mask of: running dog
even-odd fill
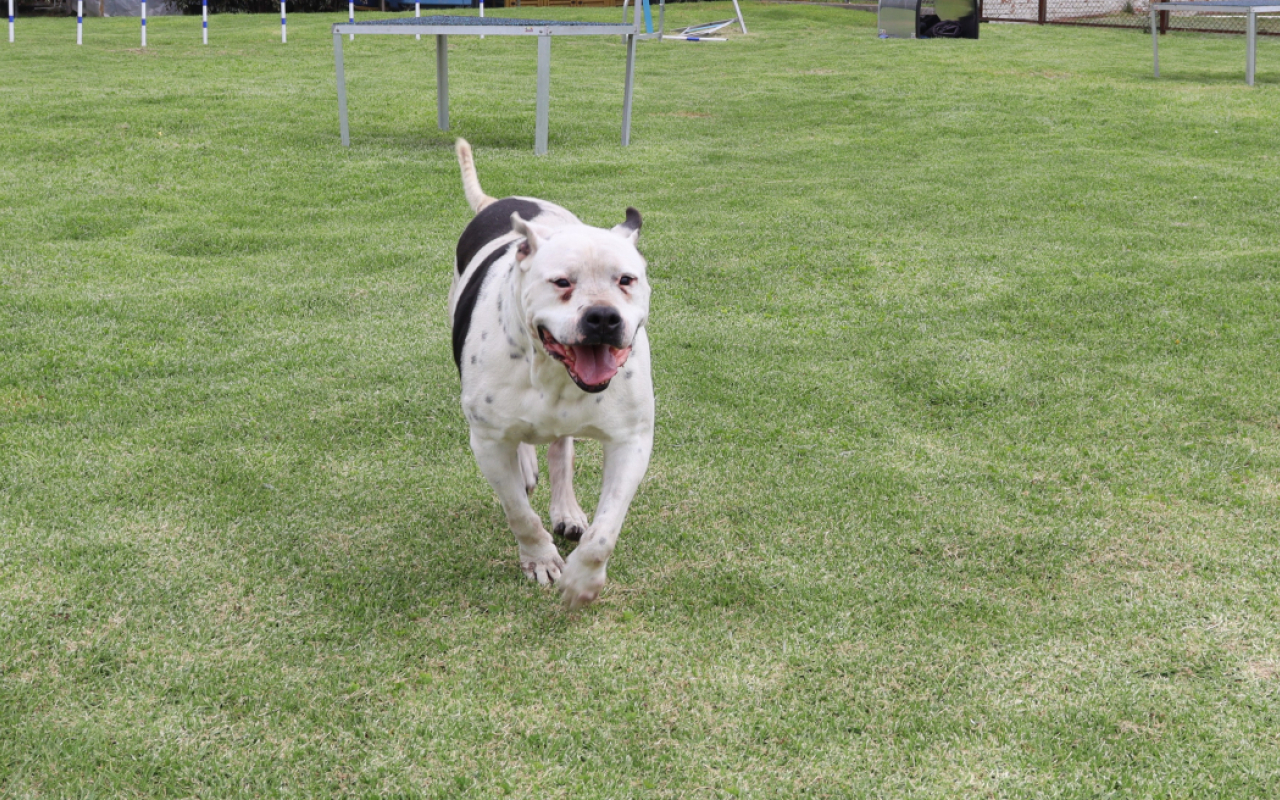
[[[606,581],[606,568],[630,504],[647,469],[653,442],[654,402],[646,327],[650,294],[645,261],[635,246],[643,220],[635,208],[626,208],[625,221],[607,230],[586,225],[563,207],[529,197],[491,198],[480,188],[469,143],[459,139],[456,148],[465,196],[475,215],[458,239],[455,274],[449,297],[453,353],[461,378],[461,406],[470,427],[470,444],[481,471],[496,492],[517,541],[521,570],[544,586],[558,582],[564,605],[573,609],[595,601]],[[604,455],[603,485],[593,521],[589,521],[576,500],[573,485],[574,437],[600,440]],[[528,500],[539,478],[535,444],[548,444],[552,530],[579,545],[565,561]]]

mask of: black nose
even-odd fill
[[[580,321],[580,329],[583,339],[583,344],[606,344],[616,346],[622,346],[622,337],[625,326],[621,315],[614,307],[598,305],[589,307],[583,312]]]

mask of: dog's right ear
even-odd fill
[[[639,211],[632,207],[627,207],[625,221],[613,227],[612,232],[625,238],[630,240],[633,245],[636,243],[642,224],[642,218]]]
[[[517,211],[511,215],[512,229],[526,238],[517,247],[517,263],[521,265],[522,269],[527,269],[526,260],[535,253],[544,241],[548,238],[550,231],[544,227],[522,219]]]

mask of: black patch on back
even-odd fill
[[[456,257],[456,266],[458,273],[462,274],[473,257],[488,243],[512,231],[511,219],[512,213],[519,213],[524,220],[531,220],[543,211],[540,206],[533,202],[516,198],[506,198],[495,202],[478,213],[465,228],[457,244]]]
[[[498,248],[483,260],[477,267],[462,291],[455,309],[452,333],[453,354],[460,376],[462,371],[461,366],[462,350],[467,337],[476,302],[490,267],[510,250],[511,244]]]

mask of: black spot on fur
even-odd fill
[[[629,380],[633,377],[633,372],[631,371],[627,371],[624,373],[624,377]]]
[[[522,358],[523,354],[518,352],[510,353],[510,358],[514,360]]]
[[[461,362],[462,352],[469,329],[476,302],[490,267],[510,249],[510,245],[497,249],[482,261],[474,271],[461,293],[455,310],[452,337],[454,359],[461,376]]]
[[[493,400],[493,396],[491,395],[486,395],[485,398],[485,403],[488,404],[492,404]]]
[[[485,245],[511,232],[511,215],[518,212],[524,220],[531,220],[541,212],[541,208],[531,201],[514,198],[506,198],[495,202],[477,214],[465,228],[458,242],[456,253],[456,267],[459,274],[463,273],[470,262]]]

